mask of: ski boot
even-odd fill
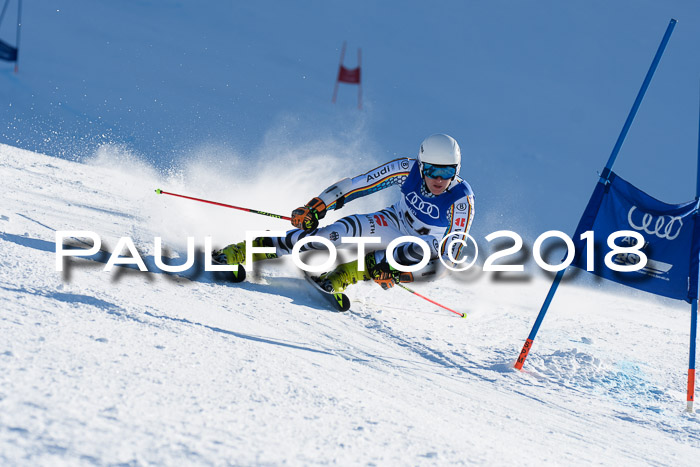
[[[232,271],[232,282],[241,282],[245,280],[246,272],[243,266],[246,260],[246,241],[235,244],[232,244],[220,250],[216,250],[212,251],[212,261],[217,264],[222,265],[238,265],[238,271]],[[253,240],[252,245],[255,247],[272,247],[272,239],[260,237]],[[272,259],[277,258],[277,254],[273,253],[253,253],[252,260],[254,262],[266,259]]]
[[[212,251],[212,259],[215,263],[225,265],[237,265],[244,264],[246,260],[246,241],[235,244],[232,244],[220,250],[216,250]],[[257,247],[272,247],[272,240],[269,238],[259,237],[252,241],[252,246]],[[277,254],[273,253],[253,253],[252,260],[254,262],[266,259],[272,259],[277,258]]]
[[[370,280],[370,276],[364,271],[358,271],[358,261],[356,260],[351,262],[339,265],[332,271],[325,273],[318,277],[317,281],[322,288],[330,293],[336,294],[341,293],[350,285],[362,281]]]

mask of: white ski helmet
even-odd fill
[[[425,139],[420,146],[419,158],[421,176],[423,176],[423,164],[426,163],[437,165],[456,165],[456,174],[459,175],[461,164],[461,150],[456,140],[450,136],[445,134],[433,134]]]

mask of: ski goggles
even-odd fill
[[[430,178],[434,179],[439,177],[445,179],[453,179],[456,175],[457,169],[457,165],[435,165],[427,163],[422,163],[422,172],[424,176]]]

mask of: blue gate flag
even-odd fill
[[[579,238],[581,234],[590,230],[594,231],[595,249],[593,274],[634,288],[670,298],[689,301],[697,297],[698,267],[700,252],[700,227],[696,225],[698,200],[675,205],[661,202],[635,187],[611,171],[607,184],[598,183],[579,223],[574,236],[576,255],[572,265],[586,271],[587,243]],[[638,271],[613,271],[604,264],[604,257],[612,249],[606,244],[609,234],[623,230],[636,231],[644,237],[645,243],[641,250],[648,258],[646,266]],[[612,256],[612,262],[619,265],[637,264],[640,259],[639,255],[623,253]],[[637,243],[633,237],[622,237],[615,240],[619,247],[631,247]]]
[[[3,60],[12,62],[17,61],[18,52],[17,48],[13,47],[1,40],[0,41],[0,60]]]

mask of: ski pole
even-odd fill
[[[397,283],[400,287],[409,292],[431,303],[449,311],[458,315],[462,318],[466,318],[466,313],[460,313],[451,309],[432,300],[424,296],[405,286],[400,283]]]
[[[276,214],[265,212],[247,208],[235,206],[203,199],[196,198],[174,193],[167,192],[160,189],[156,189],[155,192],[158,194],[164,194],[183,198],[215,205],[239,210],[247,212],[256,214],[263,215],[284,220],[291,220],[290,217],[283,216]]]

